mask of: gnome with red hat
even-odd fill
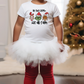
[[[35,18],[38,22],[36,23],[40,24],[39,20],[41,20],[42,15],[40,14],[42,13],[38,12]]]
[[[48,18],[49,13],[47,12],[46,12],[43,17],[43,19],[45,22]]]
[[[33,21],[34,17],[34,12],[33,15],[31,11],[29,14],[30,16],[30,20]]]
[[[41,20],[41,16],[42,16],[40,12],[38,12],[35,18],[37,21]]]

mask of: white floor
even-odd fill
[[[84,77],[84,54],[79,54],[81,55],[75,55],[73,56],[64,63],[63,63],[59,65],[54,65],[54,66],[53,70],[54,74],[65,75],[74,75],[72,76],[79,75],[83,75]]]

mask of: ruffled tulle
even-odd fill
[[[31,64],[31,66],[35,67],[35,65],[36,67],[39,62],[40,64],[45,66],[49,63],[50,64],[54,64],[52,63],[58,64],[62,63],[66,61],[68,56],[68,52],[70,49],[70,47],[68,45],[64,44],[62,44],[66,47],[65,48],[62,53],[60,50],[61,47],[62,49],[61,43],[60,45],[57,41],[57,37],[54,37],[54,39],[47,41],[46,41],[38,42],[40,41],[36,42],[30,41],[29,39],[24,36],[26,35],[23,35],[19,40],[15,41],[8,45],[8,52],[9,56],[10,56],[14,59],[15,59],[20,63],[26,63],[27,65]]]

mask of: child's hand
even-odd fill
[[[58,41],[58,44],[59,42],[62,46],[62,49],[59,50],[62,52],[63,52],[65,46],[63,45],[62,41]]]

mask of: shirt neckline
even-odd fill
[[[47,0],[45,4],[39,4],[41,5],[35,4],[30,1],[31,4],[37,6],[44,6],[48,4],[48,2]]]

